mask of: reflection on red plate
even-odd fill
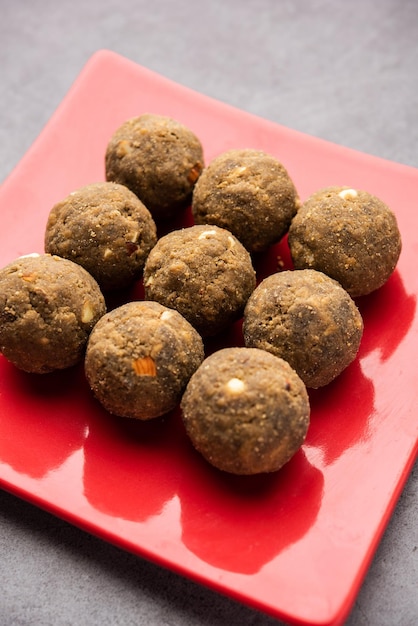
[[[325,388],[316,390],[309,390],[311,409],[311,425],[308,433],[307,442],[308,446],[316,446],[322,450],[324,464],[328,465],[335,462],[346,450],[360,441],[366,441],[370,435],[369,420],[374,412],[374,389],[372,381],[363,374],[358,360],[355,360],[341,375]]]
[[[416,456],[418,437],[416,414],[418,371],[412,365],[418,348],[418,320],[416,312],[418,235],[416,212],[418,201],[418,171],[327,143],[255,117],[180,86],[108,51],[99,52],[92,58],[41,135],[0,189],[0,263],[4,265],[23,253],[42,252],[44,229],[50,206],[81,185],[104,179],[104,151],[110,135],[125,119],[148,111],[168,115],[185,123],[202,139],[207,163],[218,153],[233,147],[252,147],[268,151],[284,163],[303,198],[323,186],[342,185],[366,189],[384,199],[397,214],[404,245],[396,272],[382,289],[358,301],[366,325],[358,359],[329,387],[311,392],[312,420],[304,447],[278,474],[253,478],[228,476],[208,466],[192,448],[182,426],[179,411],[148,424],[119,420],[106,414],[91,395],[81,367],[40,378],[20,373],[0,357],[0,485],[101,537],[278,617],[299,624],[336,625],[344,620]],[[259,280],[269,273],[291,265],[286,239],[255,260]],[[243,344],[240,321],[206,345],[208,353],[225,345]],[[143,298],[141,283],[127,293],[114,294],[109,301],[110,308],[129,298]],[[174,225],[191,224],[189,210]],[[160,225],[161,234],[173,225]]]
[[[252,477],[229,476],[211,467],[192,449],[181,424],[180,412],[176,411],[163,418],[146,424],[99,414],[89,421],[88,434],[84,444],[84,462],[83,475],[84,493],[89,502],[98,510],[112,516],[132,521],[143,522],[161,513],[165,505],[177,495],[180,502],[182,539],[187,548],[205,562],[220,568],[246,574],[256,573],[282,550],[301,537],[312,525],[319,509],[322,495],[323,479],[321,472],[310,464],[301,450],[282,471],[275,474]]]
[[[358,299],[357,303],[361,312],[365,325],[361,345],[361,356],[378,349],[382,361],[389,359],[408,332],[413,322],[416,311],[416,294],[407,294],[399,272],[396,270],[385,285],[375,293]]]
[[[303,452],[299,451],[281,471],[274,474],[251,477],[228,476],[211,468],[196,454],[188,470],[182,473],[179,489],[181,508],[182,539],[185,545],[205,562],[222,569],[248,575],[255,574],[282,551],[301,538],[313,526],[321,504],[323,485],[322,472],[310,464]],[[201,489],[196,490],[196,479]]]
[[[18,472],[25,473],[34,478],[41,479],[49,472],[60,466],[73,452],[82,447],[85,435],[85,422],[78,412],[79,399],[78,399],[80,372],[76,367],[64,372],[58,372],[43,376],[32,375],[19,371],[1,356],[0,361],[0,425],[1,429],[0,446],[0,459],[8,464]]]
[[[160,514],[164,506],[177,493],[181,466],[181,448],[179,440],[179,431],[171,415],[152,421],[143,423],[130,420],[118,419],[101,412],[89,421],[88,434],[84,446],[84,456],[83,479],[85,496],[96,509],[112,516],[133,521],[145,521],[150,517]]]

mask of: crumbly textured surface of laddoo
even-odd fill
[[[189,381],[181,403],[183,421],[187,432],[195,448],[214,466],[230,473],[246,475],[277,471],[297,452],[304,441],[309,424],[310,410],[306,386],[287,362],[267,352],[254,348],[225,348],[214,353],[205,359]]]
[[[147,113],[124,122],[113,134],[107,146],[105,157],[106,179],[125,185],[137,195],[157,220],[166,217],[171,217],[190,203],[194,186],[204,166],[203,150],[199,139],[191,130],[176,120],[169,117]]]
[[[231,231],[250,252],[262,251],[280,240],[286,233],[299,206],[299,198],[294,184],[284,166],[273,156],[255,149],[232,149],[216,157],[203,172],[196,184],[193,194],[192,208],[195,224],[214,224]]]
[[[179,311],[199,332],[203,336],[215,335],[241,316],[248,298],[255,287],[256,281],[255,274],[249,253],[239,241],[228,231],[215,226],[197,225],[171,232],[160,239],[149,255],[144,270],[144,286],[147,299],[154,300]]]
[[[261,282],[248,300],[244,315],[243,332],[246,346],[264,349],[288,361],[308,387],[316,388],[324,386],[333,380],[355,359],[360,345],[363,329],[363,321],[359,311],[353,300],[337,281],[316,270],[295,270],[277,273],[268,277]]]
[[[97,283],[89,273],[80,266],[68,260],[46,254],[21,257],[0,270],[0,352],[20,369],[32,373],[46,373],[72,366],[82,360],[89,335],[94,325],[106,312],[104,297]]]
[[[146,258],[157,240],[156,225],[149,211],[133,192],[123,185],[107,182],[100,182],[85,186],[74,191],[52,208],[48,217],[45,234],[45,251],[71,260],[79,264],[92,274],[103,290],[122,288],[127,286],[141,277]]]
[[[98,323],[90,336],[86,352],[85,365],[86,376],[93,393],[106,410],[118,416],[146,420],[165,414],[176,406],[180,401],[182,393],[190,377],[204,359],[204,351],[202,339],[197,332],[178,312],[154,302],[129,302],[106,314]]]
[[[321,271],[335,279],[354,297],[368,294],[380,287],[386,282],[395,269],[401,250],[401,237],[395,215],[383,201],[367,192],[346,187],[329,187],[315,193],[306,200],[292,221],[289,231],[288,241],[294,265],[296,269],[311,268]]]

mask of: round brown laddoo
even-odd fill
[[[394,271],[401,251],[401,238],[395,215],[383,201],[367,192],[346,187],[329,187],[316,192],[306,200],[293,219],[289,231],[288,242],[295,269],[311,268],[321,271],[335,279],[354,297],[368,294],[382,286]]]
[[[317,388],[328,384],[342,372],[356,357],[359,347],[363,330],[362,318],[353,300],[338,282],[317,270],[303,270],[285,271],[271,275],[261,282],[248,300],[244,314],[243,334],[246,346],[264,349],[288,361],[308,387]]]
[[[143,420],[148,420],[167,413],[179,403],[184,389],[190,377],[204,359],[204,351],[202,339],[197,332],[178,312],[154,302],[139,301],[127,303],[106,314],[98,323],[91,334],[86,351],[85,366],[86,377],[95,396],[105,409],[118,416]]]
[[[46,373],[72,366],[82,360],[89,335],[96,322],[105,314],[106,310],[104,298],[97,283],[89,273],[80,266],[68,260],[46,254],[21,257],[0,270],[0,350],[5,357],[21,370],[32,373]]]
[[[206,358],[191,378],[181,401],[182,415],[186,431],[194,446],[212,465],[226,472],[245,475],[276,471],[289,461],[303,443],[309,426],[310,410],[307,392],[303,382],[287,362],[267,352],[254,348],[224,348]]]
[[[72,260],[85,268],[97,281],[103,290],[110,290],[127,287],[137,279],[141,277],[146,258],[157,239],[155,222],[144,204],[126,186],[108,182],[101,182],[84,186],[71,193],[51,209],[47,222],[45,233],[45,251]]]
[[[130,189],[140,198],[156,220],[174,215],[190,204],[193,188],[204,166],[203,150],[200,141],[191,130],[179,122],[169,117],[152,114],[145,114],[128,120],[115,131],[108,144],[105,156],[106,179],[126,185]]]
[[[193,193],[192,208],[195,224],[213,224],[231,231],[251,253],[262,251],[278,241],[285,235],[300,204],[296,189],[285,167],[274,157],[262,151],[253,149],[233,149],[223,153],[213,160],[203,172],[197,182]]]
[[[215,335],[241,316],[248,297],[255,287],[256,281],[255,274],[249,253],[235,237],[228,231],[212,225],[196,225],[184,229],[173,231],[161,238],[151,252],[144,267],[144,286],[147,299],[157,301],[180,312],[198,331],[203,336]]]

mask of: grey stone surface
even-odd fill
[[[90,56],[100,48],[109,48],[184,85],[284,125],[359,150],[418,167],[418,3],[414,0],[337,0],[196,0],[192,3],[185,0],[82,0],[0,0],[0,181],[6,177],[37,136]],[[116,625],[272,626],[279,622],[107,544],[6,493],[0,491],[0,624],[13,626]],[[346,626],[412,626],[418,622],[418,472],[415,466],[380,544]]]

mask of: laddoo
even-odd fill
[[[334,186],[317,191],[306,200],[293,219],[289,229],[288,242],[295,269],[309,268],[319,270],[335,279],[354,297],[366,295],[379,288],[386,282],[395,269],[401,250],[401,237],[395,215],[389,207],[380,199],[366,191],[343,187]]]
[[[190,204],[193,188],[204,166],[204,157],[201,143],[197,136],[187,127],[178,121],[166,116],[147,113],[125,121],[114,133],[107,144],[105,156],[106,180],[124,184],[139,197],[156,220],[173,216]]]
[[[157,301],[164,305],[177,310],[205,337],[217,334],[241,316],[248,298],[256,284],[256,278],[249,253],[239,241],[228,231],[213,225],[196,225],[182,229],[175,230],[160,238],[148,256],[144,270],[144,286],[146,299]]]
[[[234,347],[218,350],[207,357],[192,376],[187,386],[181,402],[182,418],[187,433],[193,445],[209,463],[221,470],[234,474],[247,475],[278,471],[299,450],[306,436],[310,419],[310,405],[305,385],[297,374],[286,361],[258,348]]]
[[[18,368],[30,373],[46,373],[75,365],[83,359],[86,344],[90,333],[95,324],[106,312],[105,300],[97,283],[85,269],[69,260],[47,254],[20,257],[0,270],[0,352]]]
[[[363,321],[360,313],[353,300],[337,281],[316,270],[289,270],[270,275],[261,282],[250,297],[245,308],[243,328],[245,345],[266,350],[288,361],[308,387],[315,388],[325,386],[338,376],[356,357],[360,345],[363,329]]]
[[[231,149],[217,156],[203,171],[193,191],[192,210],[195,224],[213,224],[231,231],[251,253],[263,251],[281,239],[286,233],[299,206],[299,198],[294,184],[285,168],[275,157],[261,150],[249,149]]]
[[[133,301],[120,306],[107,313],[97,324],[90,336],[86,351],[85,364],[86,377],[94,395],[105,409],[116,416],[147,420],[163,415],[174,408],[179,403],[183,391],[190,377],[203,360],[204,354],[203,342],[196,330],[176,311],[163,306],[157,302]]]
[[[104,291],[127,287],[141,277],[146,258],[157,240],[156,225],[149,211],[133,192],[123,185],[109,182],[98,182],[81,187],[53,206],[48,217],[45,233],[45,251],[71,260],[83,266],[97,281]]]

